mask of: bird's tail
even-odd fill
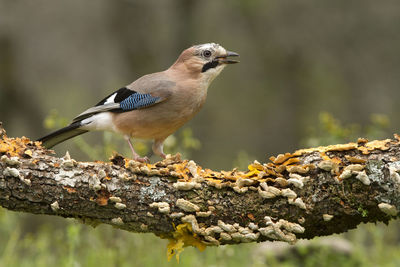
[[[65,127],[49,134],[37,140],[37,141],[41,141],[43,146],[47,148],[51,148],[56,145],[64,141],[74,137],[82,134],[87,132],[89,131],[85,130],[79,129],[80,126],[82,126],[80,121],[76,121]]]

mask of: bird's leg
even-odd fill
[[[129,136],[125,135],[124,137],[126,141],[127,141],[129,145],[133,155],[133,159],[140,162],[147,163],[149,162],[149,159],[147,157],[143,157],[143,158],[138,155],[135,151],[132,144]]]
[[[165,139],[165,138],[163,139],[158,139],[154,140],[154,142],[152,146],[152,149],[155,154],[158,155],[164,159],[166,158],[166,156],[163,151],[163,143]]]

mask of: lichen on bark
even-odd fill
[[[137,162],[118,155],[113,157],[110,162],[77,162],[68,155],[62,158],[54,157],[51,151],[26,138],[8,138],[0,126],[0,206],[11,210],[76,218],[91,225],[105,223],[124,230],[136,232],[151,232],[172,242],[169,249],[171,255],[186,245],[202,246],[278,240],[293,243],[299,238],[310,238],[344,232],[363,222],[387,221],[398,216],[400,205],[399,193],[400,183],[400,143],[397,135],[392,139],[372,141],[361,139],[353,143],[306,149],[271,157],[269,162],[263,164],[255,161],[249,165],[248,170],[214,171],[200,167],[194,161],[182,160],[179,155],[171,156],[162,161],[151,164]]]

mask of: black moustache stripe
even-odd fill
[[[212,68],[214,68],[218,66],[218,61],[214,60],[212,61],[207,63],[203,65],[202,70],[202,72],[206,72],[208,70]]]

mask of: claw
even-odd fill
[[[127,136],[124,136],[127,141],[129,145],[133,155],[133,159],[140,162],[145,163],[150,163],[150,161],[148,157],[141,157],[136,153],[130,140],[130,137],[126,135]]]
[[[150,161],[148,157],[147,156],[143,157],[136,156],[138,157],[134,157],[134,160],[138,161],[142,163],[150,163]]]

